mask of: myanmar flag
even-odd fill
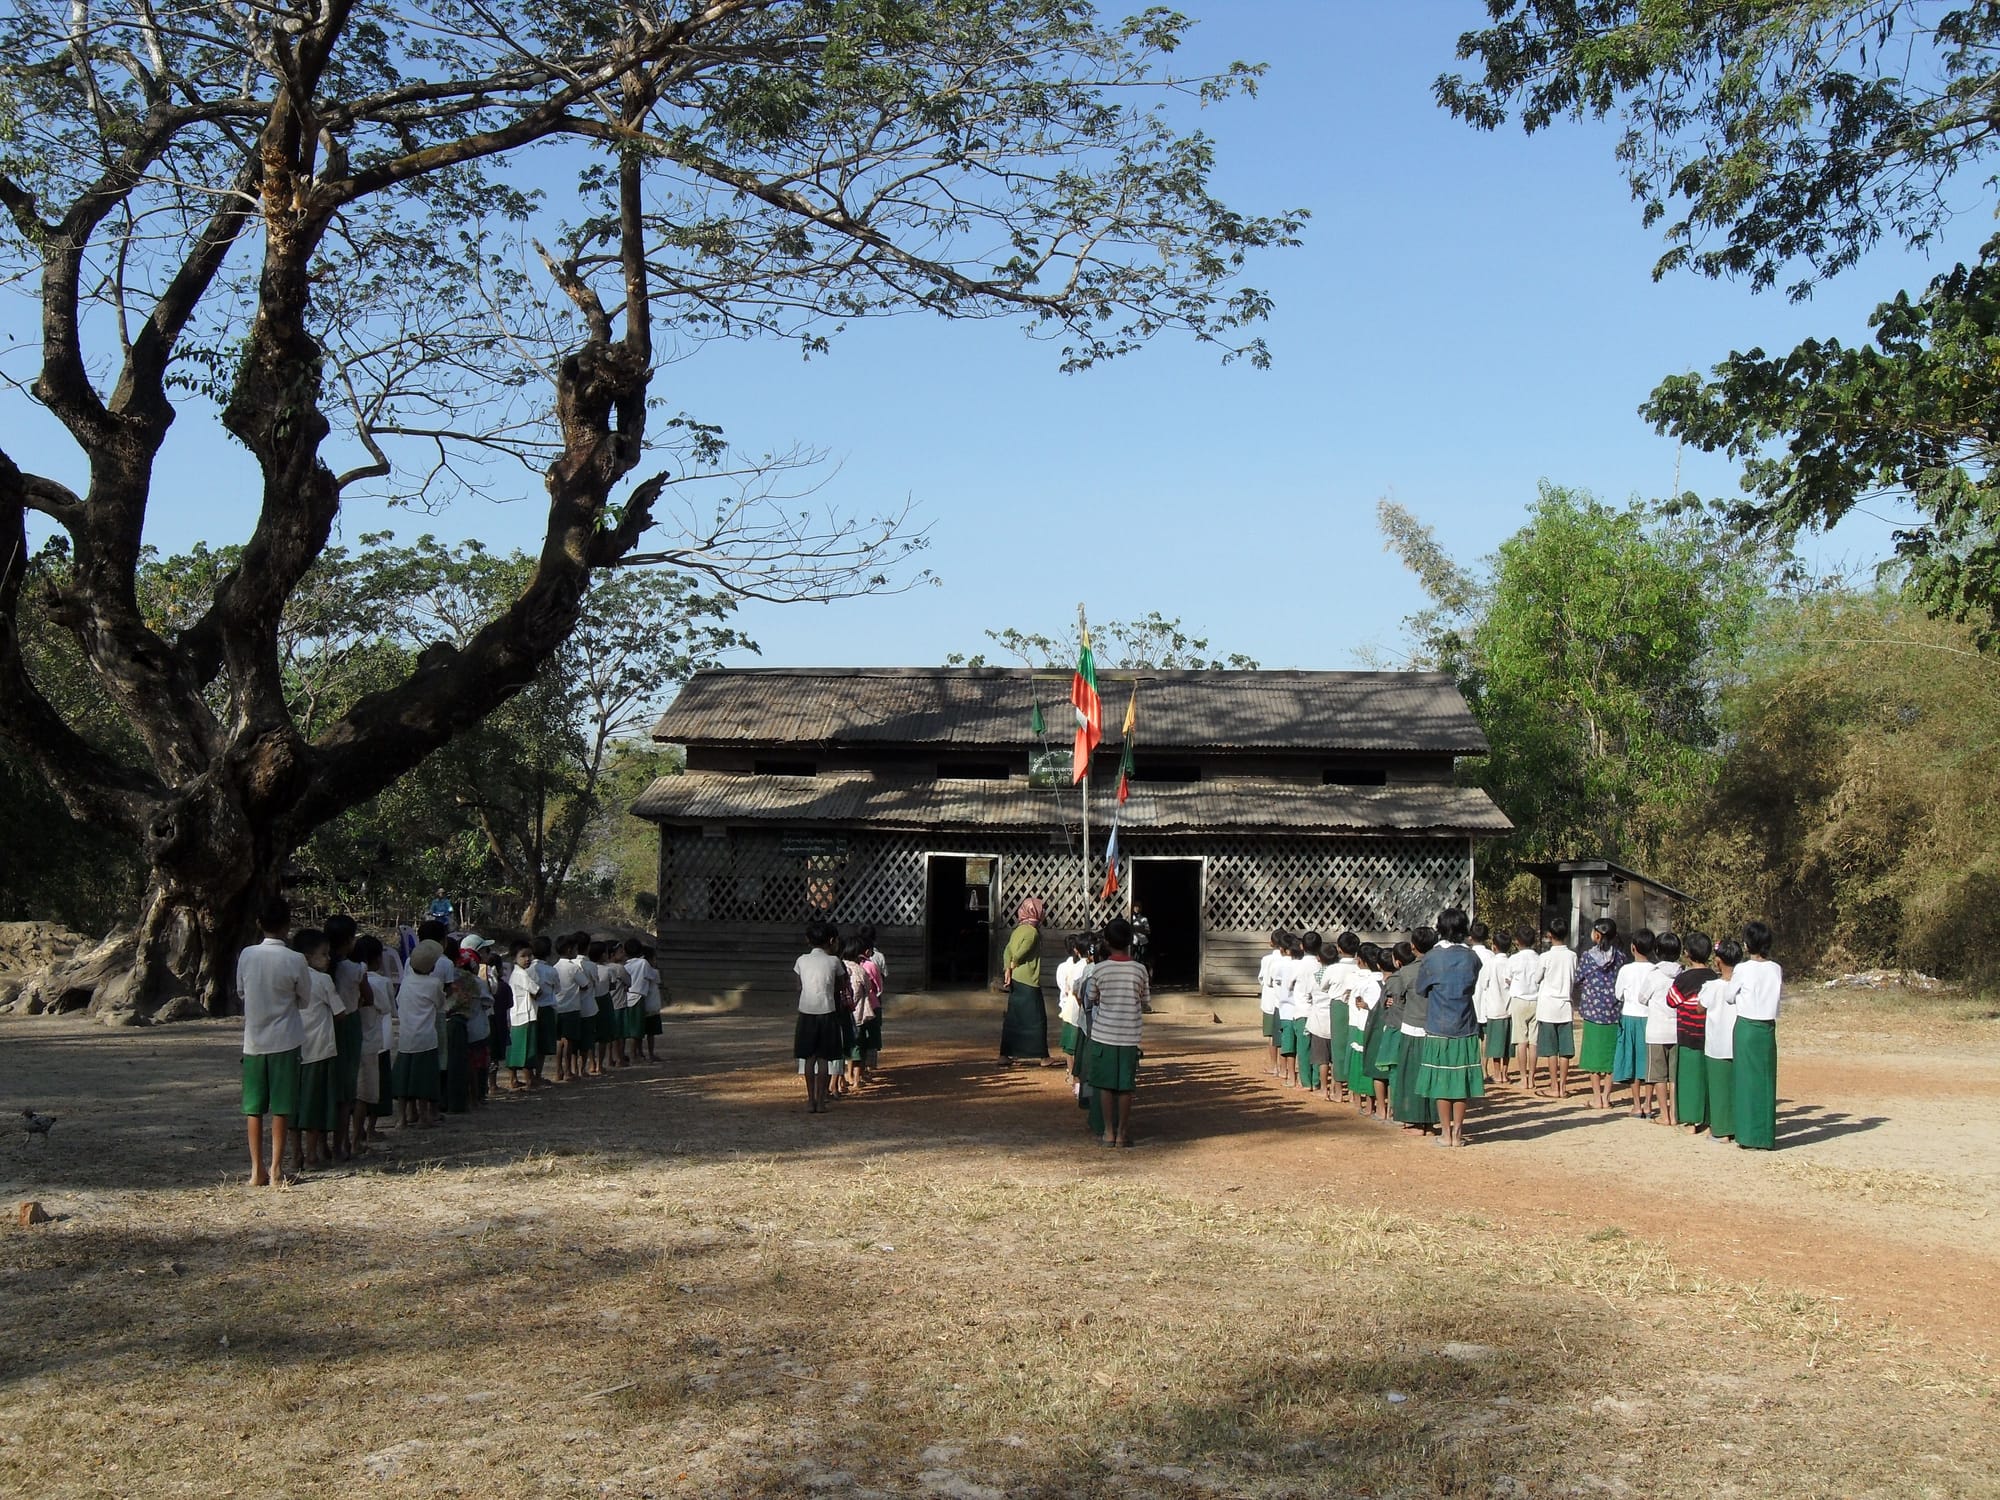
[[[1071,698],[1077,718],[1073,757],[1073,783],[1080,783],[1087,777],[1091,753],[1102,740],[1102,703],[1097,686],[1094,659],[1087,630],[1083,635],[1078,663],[1072,685]]]

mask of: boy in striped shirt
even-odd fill
[[[1132,928],[1126,919],[1117,916],[1105,925],[1102,936],[1111,950],[1109,958],[1093,968],[1085,982],[1085,1002],[1090,1012],[1090,1033],[1083,1080],[1103,1095],[1104,1145],[1131,1147],[1130,1117],[1140,1051],[1143,1012],[1151,994],[1146,970],[1131,958]]]

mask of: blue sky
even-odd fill
[[[1194,0],[1185,8],[1204,18],[1189,64],[1245,57],[1272,63],[1261,97],[1209,111],[1201,123],[1220,143],[1222,196],[1246,209],[1310,208],[1307,247],[1257,261],[1248,279],[1275,292],[1272,369],[1261,372],[1172,340],[1098,371],[1062,376],[1052,351],[1005,324],[945,325],[908,318],[853,329],[811,363],[779,344],[713,348],[663,374],[664,392],[754,450],[804,443],[828,449],[841,466],[822,498],[860,511],[915,500],[941,583],[898,596],[818,606],[746,606],[741,621],[771,664],[917,664],[980,648],[989,625],[1058,632],[1082,601],[1096,620],[1159,611],[1268,666],[1348,667],[1371,645],[1391,650],[1419,595],[1378,542],[1373,504],[1388,494],[1433,523],[1455,555],[1476,560],[1514,530],[1542,477],[1618,499],[1672,490],[1678,453],[1634,414],[1661,375],[1710,365],[1736,347],[1786,347],[1811,333],[1859,336],[1873,303],[1936,272],[1936,264],[1894,250],[1879,253],[1802,305],[1685,275],[1655,285],[1649,271],[1661,247],[1626,194],[1605,127],[1478,135],[1435,106],[1430,85],[1484,9],[1472,0]],[[165,550],[242,538],[254,516],[247,464],[186,422],[176,435],[148,538]],[[420,527],[502,546],[535,544],[540,496],[524,487],[524,504],[467,503]],[[1887,550],[1888,523],[1860,517],[1808,549],[1824,562],[1869,560]],[[1733,494],[1732,466],[1680,454],[1682,486]],[[1947,247],[1962,254],[1988,226],[1962,222]],[[379,511],[357,511],[343,521],[349,535],[384,523]],[[34,422],[10,396],[0,408],[10,429]]]

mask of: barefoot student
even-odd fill
[[[1258,972],[1262,1033],[1267,1043],[1266,1071],[1271,1076],[1280,1076],[1278,1018],[1279,1005],[1290,960],[1288,935],[1280,931],[1273,931],[1270,936],[1271,948],[1260,961]]]
[[[795,1058],[800,1076],[805,1082],[809,1114],[827,1110],[832,1067],[841,1054],[839,1015],[841,992],[848,987],[847,971],[837,951],[839,939],[838,929],[817,920],[806,929],[807,950],[795,962],[794,969],[799,983],[798,1016],[795,1028]]]
[[[330,947],[325,932],[309,928],[296,932],[291,945],[308,962],[311,998],[301,1012],[302,1032],[298,1113],[294,1123],[295,1161],[302,1167],[321,1167],[331,1164],[331,1142],[338,1114],[337,1085],[338,1048],[334,1021],[340,1004],[330,969]]]
[[[1733,1041],[1733,1111],[1737,1145],[1745,1149],[1771,1150],[1775,1148],[1778,1056],[1775,1028],[1782,996],[1783,978],[1782,968],[1770,959],[1772,930],[1760,920],[1744,924],[1742,939],[1745,956],[1734,968],[1736,1018]]]
[[[1733,1043],[1736,1015],[1736,993],[1735,970],[1743,955],[1742,945],[1733,938],[1725,938],[1714,946],[1712,962],[1718,977],[1703,986],[1699,998],[1705,1016],[1704,1037],[1704,1082],[1710,1140],[1719,1143],[1734,1141]]]
[[[237,964],[237,994],[244,1013],[242,1111],[246,1119],[252,1187],[275,1185],[281,1179],[290,1123],[297,1114],[301,1051],[304,1039],[302,1013],[312,998],[310,970],[304,957],[289,946],[290,908],[283,898],[274,898],[259,915],[262,941],[243,950]],[[268,1170],[264,1147],[264,1117],[271,1119],[271,1156]]]
[[[1676,1123],[1689,1134],[1697,1134],[1707,1123],[1705,1064],[1705,1014],[1698,998],[1706,985],[1720,977],[1709,965],[1714,947],[1708,934],[1696,931],[1682,935],[1682,953],[1688,964],[1673,981],[1667,997],[1676,1019],[1676,1038],[1673,1059],[1672,1097]]]
[[[1420,964],[1415,988],[1425,1007],[1425,1033],[1417,1088],[1436,1105],[1441,1144],[1455,1148],[1465,1144],[1463,1129],[1468,1099],[1483,1096],[1484,1088],[1477,1020],[1473,1002],[1480,964],[1465,942],[1469,925],[1465,911],[1454,907],[1440,911],[1435,932],[1436,943]]]
[[[389,1015],[393,1005],[393,985],[376,970],[384,945],[378,937],[366,933],[355,938],[351,956],[363,971],[357,1013],[361,1022],[360,1062],[357,1074],[353,1138],[357,1149],[364,1149],[365,1143],[381,1139],[380,1119],[388,1113],[390,1092],[388,1038]]]
[[[1151,993],[1146,970],[1131,957],[1132,927],[1123,917],[1114,917],[1104,926],[1103,937],[1110,950],[1108,960],[1094,967],[1088,979],[1092,1020],[1085,1069],[1086,1082],[1103,1094],[1104,1145],[1130,1147],[1132,1106],[1142,1037],[1143,1013]]]
[[[425,939],[413,950],[396,995],[397,1049],[393,1070],[395,1093],[401,1104],[403,1126],[431,1127],[437,1123],[441,1087],[438,1024],[444,1000],[445,975],[442,948],[435,940]]]
[[[1618,991],[1619,976],[1628,961],[1617,941],[1617,923],[1611,918],[1601,918],[1592,924],[1592,945],[1578,957],[1576,986],[1582,1031],[1578,1068],[1589,1077],[1594,1109],[1611,1109],[1612,1073],[1617,1051],[1621,1003]]]
[[[536,974],[532,943],[524,939],[515,945],[514,962],[508,981],[510,997],[508,1050],[506,1060],[511,1076],[511,1086],[515,1091],[540,1086],[541,1062],[537,1016],[540,985]]]
[[[1566,1097],[1570,1063],[1575,1054],[1574,1021],[1575,953],[1568,947],[1560,918],[1544,923],[1546,945],[1540,959],[1539,980],[1536,1003],[1536,1056],[1549,1060],[1552,1094],[1558,1100]],[[1539,1094],[1539,1087],[1531,1087],[1531,1092]]]

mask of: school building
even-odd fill
[[[632,810],[659,826],[659,967],[676,994],[789,1000],[803,925],[815,916],[874,926],[898,992],[990,984],[1020,900],[1038,894],[1048,903],[1045,983],[1066,935],[1140,903],[1151,928],[1156,987],[1209,994],[1252,993],[1271,927],[1387,933],[1431,921],[1441,905],[1470,903],[1477,842],[1512,827],[1484,791],[1453,785],[1455,760],[1488,747],[1449,676],[1422,672],[1100,671],[1106,733],[1088,777],[1090,867],[1085,872],[1082,793],[1070,776],[1069,674],[997,668],[752,669],[697,673],[653,729],[655,740],[685,748],[685,770],[651,784]],[[1103,902],[1104,854],[1114,815],[1118,821],[1119,890]],[[1134,710],[1128,801],[1116,803],[1127,708]]]

